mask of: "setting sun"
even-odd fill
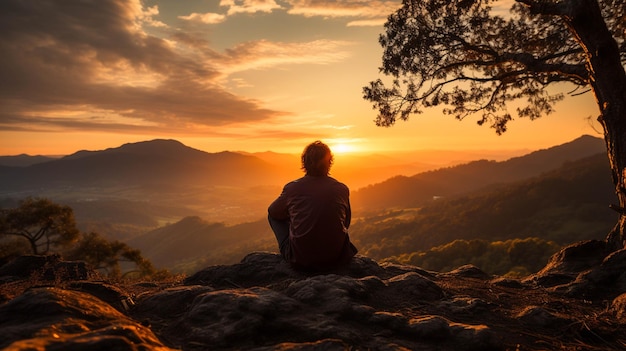
[[[331,147],[332,152],[338,154],[343,154],[356,151],[354,150],[356,149],[352,146],[347,144],[339,143],[341,144],[336,144],[332,146]]]

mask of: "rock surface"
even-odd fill
[[[523,280],[489,276],[475,266],[465,266],[448,273],[427,272],[417,267],[378,263],[358,255],[351,265],[339,271],[316,275],[293,271],[277,254],[258,252],[248,255],[239,264],[209,267],[181,281],[116,284],[104,281],[78,263],[27,255],[0,268],[0,348],[8,350],[297,350],[626,350],[626,285],[623,276],[626,251],[614,253],[605,258],[598,258],[602,251],[597,243],[581,243],[582,247],[569,249],[570,253],[589,245],[596,248],[579,262],[566,262],[572,255],[562,252],[542,271]]]

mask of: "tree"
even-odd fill
[[[122,269],[120,263],[125,262],[133,263],[136,269],[125,273],[135,272],[142,276],[150,276],[157,273],[151,262],[142,256],[140,250],[134,249],[126,244],[116,240],[109,241],[94,232],[82,235],[77,244],[63,254],[66,259],[73,260],[79,260],[87,262],[90,266],[97,270],[105,271],[109,277],[120,277],[122,274]]]
[[[61,205],[44,198],[26,198],[16,208],[4,209],[0,210],[0,235],[15,236],[26,239],[33,254],[48,254],[52,253],[61,254],[65,259],[86,261],[93,269],[104,271],[109,277],[119,277],[123,274],[121,265],[125,262],[133,264],[132,270],[124,273],[137,273],[143,277],[149,276],[162,279],[170,274],[166,271],[156,271],[151,262],[142,256],[140,251],[116,240],[112,241],[107,240],[96,233],[81,234],[77,228],[72,207]],[[24,254],[24,249],[21,245],[24,241],[18,242],[5,242],[0,247],[0,257]]]
[[[78,238],[79,234],[75,221],[73,211],[70,207],[54,203],[47,199],[39,198],[27,198],[21,202],[17,208],[7,209],[2,210],[0,218],[0,234],[16,236],[26,239],[29,243],[33,254],[47,254],[53,249],[68,245],[73,242]]]
[[[618,222],[606,239],[613,249],[623,248],[626,235],[626,76],[624,69],[626,58],[626,3],[622,0],[515,0],[507,17],[499,16],[491,6],[495,0],[404,0],[401,8],[389,17],[379,41],[384,49],[381,72],[392,77],[389,88],[379,79],[364,87],[364,98],[372,102],[378,113],[376,125],[391,126],[398,120],[407,120],[411,114],[420,114],[424,108],[441,106],[444,113],[462,119],[470,115],[479,115],[478,124],[488,124],[499,134],[505,132],[509,121],[513,119],[506,106],[512,102],[522,103],[522,107],[517,108],[517,116],[535,119],[553,112],[553,105],[566,96],[552,89],[555,85],[565,83],[573,86],[570,95],[591,91],[595,96],[600,113],[597,119],[602,126],[616,192],[619,204],[611,207],[620,213]]]

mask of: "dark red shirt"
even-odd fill
[[[349,240],[348,231],[351,220],[351,209],[349,199],[349,190],[346,185],[328,176],[311,176],[307,175],[285,185],[281,194],[268,208],[269,216],[279,220],[290,220],[289,244],[287,258],[294,267],[317,270],[328,270],[349,262],[357,251]]]

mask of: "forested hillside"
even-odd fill
[[[536,272],[543,268],[552,256],[561,249],[560,245],[550,240],[533,237],[522,239],[511,239],[503,241],[492,241],[481,239],[464,240],[460,239],[425,251],[403,254],[386,258],[384,261],[388,261],[417,266],[427,270],[439,272],[449,272],[461,266],[471,264],[490,274],[517,277],[524,277]]]
[[[603,140],[589,136],[583,136],[570,142],[543,150],[536,151],[526,155],[499,162],[488,160],[479,160],[464,164],[421,173],[409,177],[405,176],[397,176],[380,183],[371,185],[352,193],[352,200],[354,208],[367,209],[409,208],[421,206],[434,198],[454,196],[497,184],[513,182],[537,176],[545,172],[556,169],[562,166],[564,162],[573,161],[596,154],[606,152]]]
[[[352,227],[351,235],[361,249],[362,254],[377,259],[423,251],[461,239],[482,239],[490,242],[521,238],[536,237],[563,245],[585,239],[602,239],[616,222],[616,214],[607,206],[615,200],[606,154],[598,154],[578,161],[567,163],[559,169],[538,177],[519,182],[494,186],[488,189],[457,197],[430,201],[419,208],[388,211],[384,214],[373,214],[358,218]]]
[[[137,248],[158,267],[165,267],[176,272],[184,272],[191,273],[210,265],[223,264],[233,264],[238,262],[247,254],[253,251],[271,251],[275,249],[274,237],[265,219],[257,221],[230,226],[221,223],[209,222],[194,216],[185,218],[176,223],[164,226],[128,241],[129,245]]]

